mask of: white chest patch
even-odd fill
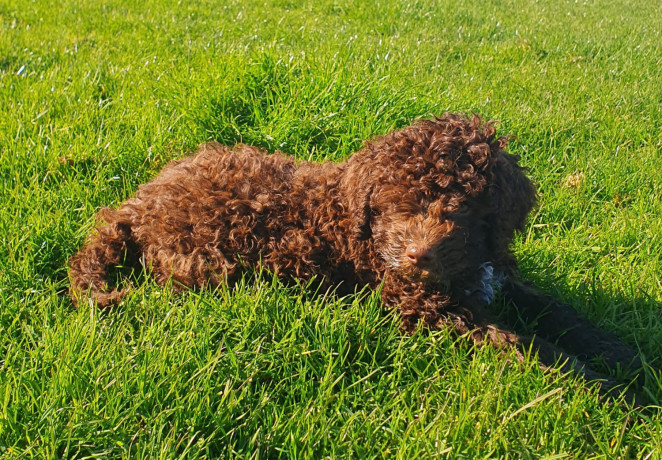
[[[465,290],[465,294],[470,295],[474,295],[487,305],[491,303],[494,298],[495,294],[500,288],[504,277],[503,273],[495,272],[491,262],[487,261],[480,265],[478,269],[480,274],[480,278],[476,286],[473,290]]]

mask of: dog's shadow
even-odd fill
[[[631,297],[610,295],[598,289],[593,289],[589,295],[550,293],[542,291],[537,286],[549,286],[545,279],[528,276],[532,281],[507,283],[488,310],[496,319],[497,326],[513,332],[519,336],[536,338],[534,346],[539,352],[539,362],[546,367],[558,367],[560,362],[567,361],[565,369],[579,370],[587,380],[603,380],[603,386],[607,391],[612,387],[622,388],[629,385],[631,401],[638,405],[647,404],[659,404],[662,399],[662,374],[661,370],[658,329],[647,324],[637,312],[662,312],[662,306],[649,297]],[[639,323],[639,327],[613,327],[620,323]],[[622,317],[617,317],[616,312],[621,312]],[[608,311],[611,317],[604,317]]]

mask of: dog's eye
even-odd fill
[[[455,211],[459,214],[466,214],[470,211],[470,207],[467,204],[463,203],[459,205],[457,211]]]

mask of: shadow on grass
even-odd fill
[[[305,156],[312,151],[335,152],[343,149],[346,132],[342,132],[342,127],[332,119],[321,119],[316,116],[321,112],[305,104],[293,102],[292,92],[303,91],[300,81],[303,77],[301,69],[296,66],[288,66],[272,57],[266,56],[249,64],[244,72],[231,85],[210,88],[208,94],[197,102],[197,106],[189,113],[193,123],[205,132],[207,137],[228,145],[242,143],[257,146],[270,151],[278,149],[286,150],[298,156]],[[310,101],[311,106],[320,105],[320,101]]]
[[[638,404],[648,404],[660,405],[662,401],[662,354],[659,345],[662,339],[659,333],[660,328],[651,325],[651,321],[662,325],[660,318],[662,306],[649,296],[643,295],[632,297],[622,294],[610,294],[599,288],[592,287],[587,294],[581,294],[576,290],[568,295],[558,293],[569,291],[562,288],[559,281],[531,274],[524,274],[534,285],[546,287],[540,290],[560,305],[566,305],[572,316],[576,310],[579,317],[588,319],[595,329],[591,329],[588,324],[566,335],[562,335],[558,341],[572,343],[575,348],[574,353],[594,370],[628,385],[637,395]],[[492,310],[507,327],[521,334],[531,334],[533,329],[532,322],[522,318],[516,308],[507,308],[502,298],[492,304]],[[622,357],[618,363],[627,361],[626,356],[635,356],[639,367],[623,368],[617,365],[607,363],[608,359],[604,359],[599,356],[586,360],[583,356],[582,347],[603,349],[607,355]],[[544,319],[532,321],[545,328]],[[555,290],[548,286],[559,286]],[[621,350],[615,348],[620,346],[625,347]],[[548,315],[547,322],[553,317]]]
[[[208,139],[214,139],[224,144],[244,143],[261,147],[269,151],[282,150],[304,159],[340,159],[359,149],[367,138],[390,131],[428,113],[429,108],[406,92],[394,90],[385,84],[371,80],[374,76],[359,81],[355,75],[345,75],[340,70],[331,72],[335,77],[313,79],[314,72],[307,68],[307,63],[287,63],[277,57],[267,54],[260,54],[233,70],[234,80],[215,83],[199,96],[187,113],[190,124],[202,130]]]

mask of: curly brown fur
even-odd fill
[[[548,301],[517,283],[517,268],[509,246],[515,232],[522,227],[535,201],[535,189],[518,164],[518,158],[503,151],[508,139],[495,136],[494,124],[459,115],[448,114],[432,120],[420,120],[413,125],[367,142],[365,147],[341,164],[299,162],[281,153],[269,154],[255,147],[240,145],[231,148],[215,143],[204,144],[194,156],[174,162],[117,209],[103,209],[98,216],[103,223],[85,246],[70,262],[71,289],[75,303],[85,293],[102,308],[118,303],[125,293],[108,285],[109,270],[126,258],[143,261],[161,284],[172,278],[178,286],[197,287],[235,281],[244,269],[262,266],[285,279],[317,279],[323,286],[351,290],[367,285],[375,289],[381,286],[384,305],[399,308],[404,330],[413,332],[421,322],[434,329],[452,324],[460,332],[474,330],[473,339],[503,345],[509,343],[524,346],[520,337],[492,327],[484,308],[491,300],[495,286],[505,283],[505,291],[531,319],[547,313],[546,327],[539,328],[543,338],[564,341],[563,326],[582,324],[589,340],[599,337],[599,331],[583,322],[570,307]],[[624,365],[635,353],[624,353],[615,360]],[[590,354],[604,353],[604,347],[588,347]],[[616,339],[609,344],[630,350]],[[541,354],[553,349],[541,342]],[[575,342],[583,339],[570,333]]]

